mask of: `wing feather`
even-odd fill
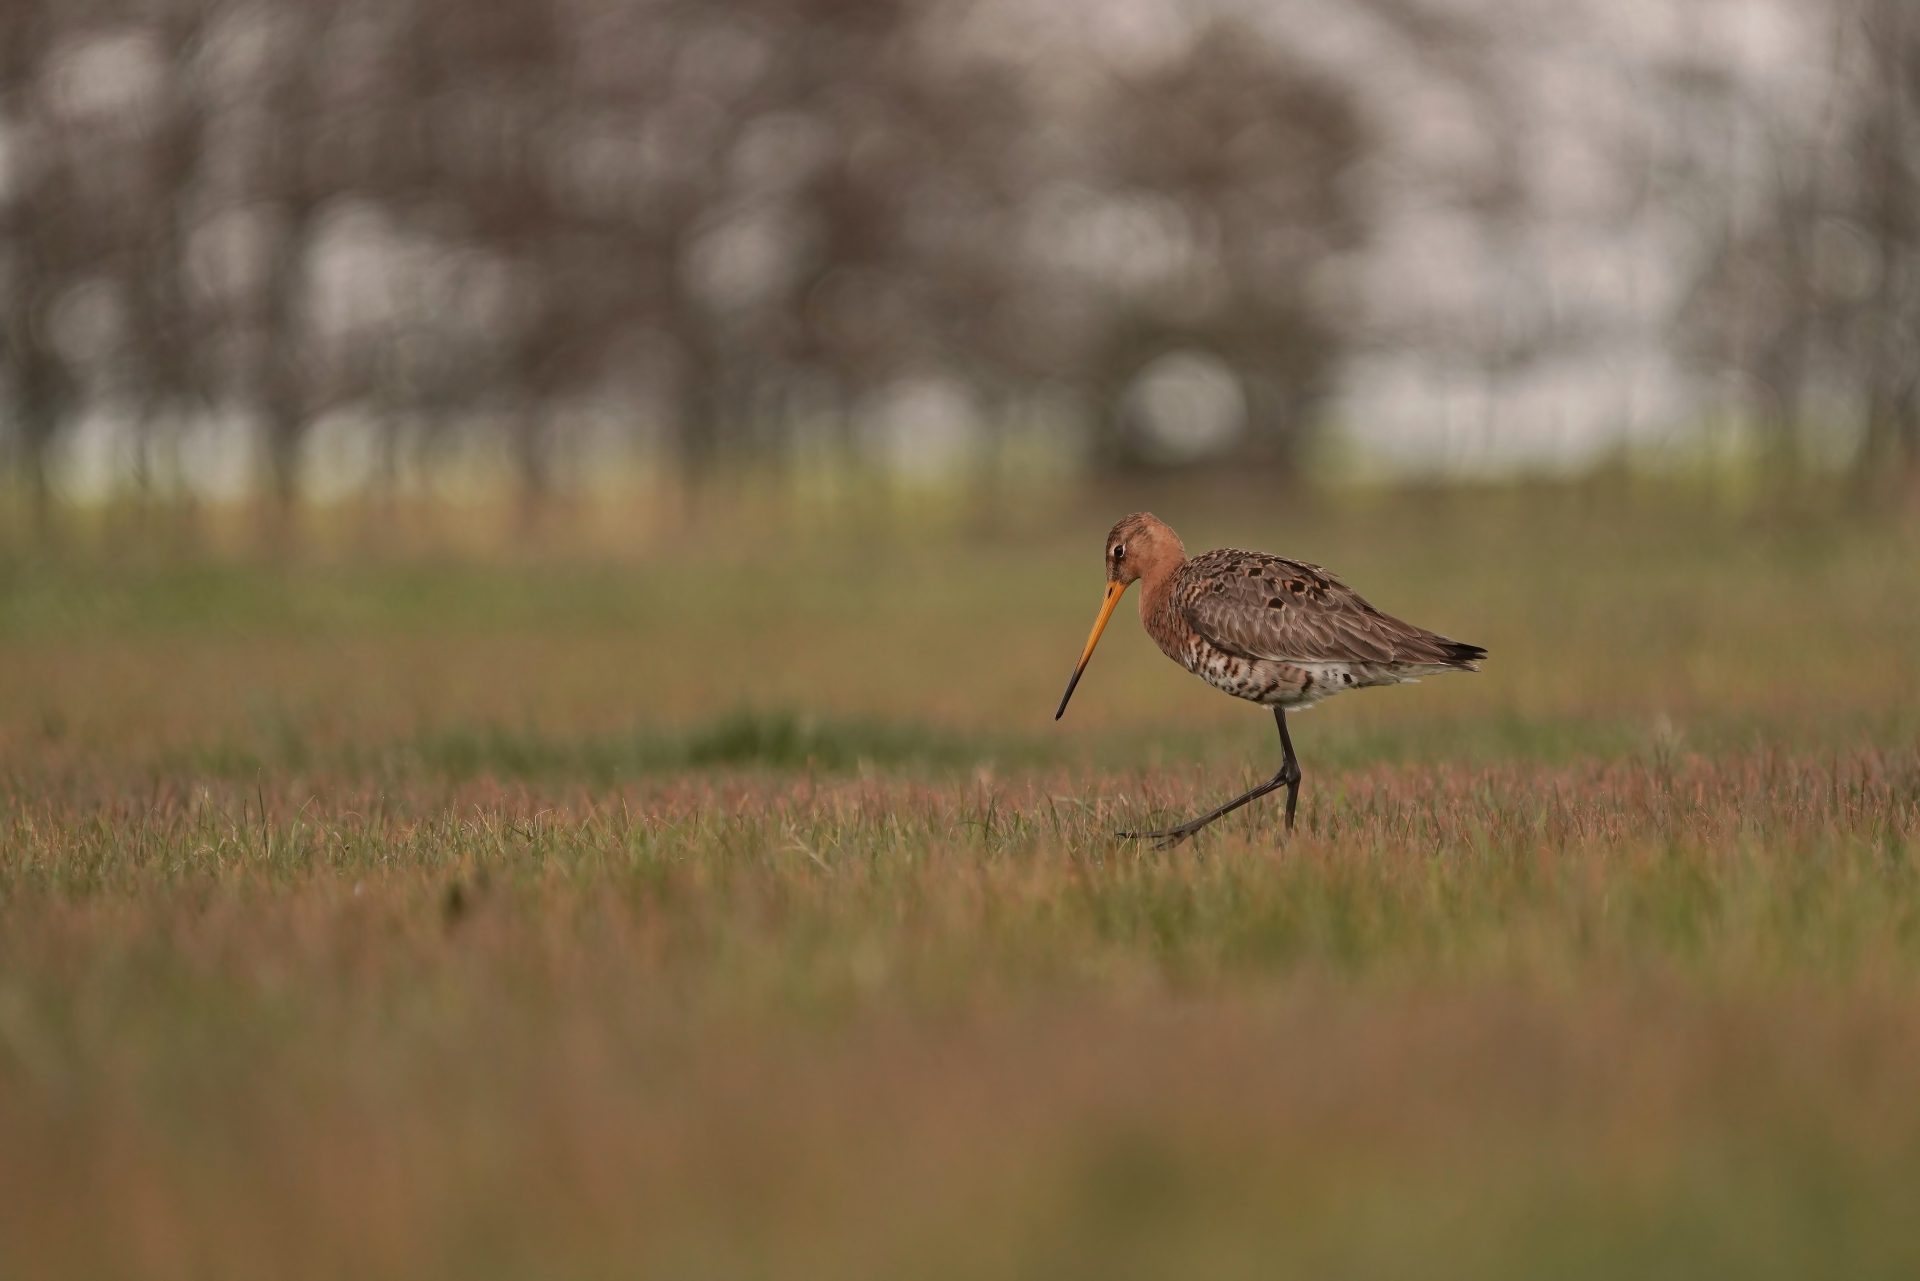
[[[1224,549],[1193,558],[1182,567],[1174,585],[1174,603],[1192,627],[1215,645],[1245,657],[1286,662],[1340,662],[1419,666],[1466,666],[1484,653],[1380,612],[1345,583],[1320,566],[1255,552]]]

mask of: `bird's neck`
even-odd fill
[[[1140,579],[1141,590],[1139,608],[1141,618],[1144,624],[1166,608],[1169,601],[1175,576],[1186,559],[1181,556],[1175,556],[1156,561],[1143,572]]]

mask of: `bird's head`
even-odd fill
[[[1118,602],[1128,586],[1142,578],[1156,578],[1175,569],[1184,559],[1184,546],[1173,530],[1152,514],[1143,512],[1126,516],[1111,529],[1104,544],[1107,584],[1102,607],[1056,712],[1056,720],[1061,717]]]
[[[1105,549],[1108,584],[1119,584],[1121,590],[1141,578],[1153,576],[1177,566],[1185,557],[1184,548],[1177,534],[1166,524],[1150,513],[1131,514],[1118,522],[1107,534]]]

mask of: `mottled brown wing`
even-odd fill
[[[1225,549],[1196,556],[1180,569],[1174,588],[1175,603],[1192,626],[1215,645],[1246,657],[1281,661],[1463,665],[1477,656],[1476,647],[1465,646],[1381,613],[1323,567],[1260,553]]]

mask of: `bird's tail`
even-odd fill
[[[1482,647],[1467,643],[1447,640],[1442,643],[1446,666],[1469,671],[1477,671],[1479,662],[1487,658],[1487,651]]]

